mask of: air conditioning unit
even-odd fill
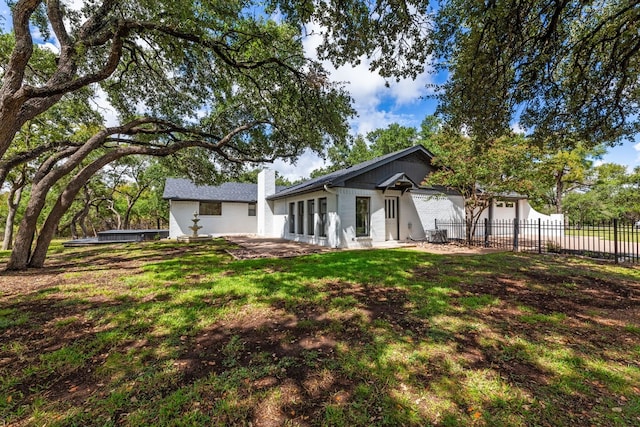
[[[427,241],[430,243],[448,243],[447,233],[447,229],[435,229],[433,230],[427,230]]]

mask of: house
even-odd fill
[[[287,188],[275,186],[275,172],[263,170],[258,177],[258,184],[225,183],[219,186],[198,186],[187,180],[171,178],[167,179],[163,198],[170,200],[170,239],[189,234],[194,212],[199,214],[201,229],[200,234],[220,235],[241,234],[254,234],[265,237],[276,237],[330,247],[349,248],[371,247],[391,241],[423,240],[428,230],[436,228],[438,220],[445,219],[457,221],[464,220],[464,199],[457,193],[441,188],[421,186],[423,179],[435,170],[431,162],[433,155],[422,146],[418,145],[364,162]],[[493,218],[518,218],[531,219],[543,216],[531,208],[524,196],[510,195],[494,203],[486,214]]]

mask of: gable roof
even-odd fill
[[[266,198],[272,200],[322,189],[325,185],[330,187],[343,186],[347,180],[367,172],[380,166],[389,163],[413,153],[420,152],[426,154],[429,158],[433,158],[433,154],[428,151],[424,146],[420,145],[401,150],[366,161],[316,178],[311,179],[277,192]]]
[[[241,202],[252,203],[257,202],[257,184],[228,182],[222,184],[218,186],[198,185],[187,179],[179,178],[167,178],[163,195],[163,199],[191,201],[208,201]],[[344,186],[346,181],[386,164],[420,151],[431,159],[434,155],[421,145],[416,146],[401,150],[367,161],[288,187],[277,186],[275,194],[266,198],[272,200],[323,189],[325,185],[332,187]],[[395,181],[401,180],[413,184],[414,188],[419,186],[400,172],[391,177],[384,182],[379,184],[378,188],[388,188],[394,185]]]
[[[215,201],[236,202],[257,202],[257,184],[227,182],[218,186],[202,185],[197,185],[188,179],[176,178],[167,178],[163,195],[163,199],[180,200]]]

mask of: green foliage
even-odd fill
[[[640,219],[640,168],[636,167],[633,171],[628,172],[625,166],[609,163],[605,163],[595,168],[584,187],[580,190],[567,195],[564,208],[565,212],[572,221],[589,222],[616,219],[635,222]]]
[[[541,157],[535,163],[537,174],[536,190],[532,195],[531,203],[537,209],[544,212],[563,213],[563,199],[569,193],[583,188],[592,174],[594,160],[599,158],[606,152],[602,146],[591,149],[586,149],[579,144],[575,148],[568,150],[562,149],[543,152]]]
[[[483,3],[471,0],[450,0],[443,3],[435,19],[434,42],[440,62],[451,74],[440,95],[440,109],[447,123],[456,129],[465,128],[470,135],[485,139],[495,138],[506,132],[513,120],[518,120],[539,141],[554,139],[559,145],[555,148],[571,149],[573,136],[589,148],[605,143],[613,144],[636,133],[639,125],[637,114],[640,85],[638,62],[640,58],[635,30],[639,12],[633,3],[614,0],[573,1],[561,2],[549,0],[501,0]]]
[[[418,143],[418,134],[416,129],[412,127],[401,126],[396,123],[392,123],[385,129],[377,129],[366,134],[366,138],[369,142],[369,146],[373,158],[414,146]]]
[[[487,145],[473,138],[454,134],[447,132],[442,132],[427,143],[427,148],[436,153],[433,162],[439,169],[425,178],[425,185],[440,186],[455,190],[464,197],[466,218],[469,227],[474,226],[481,214],[488,206],[493,198],[512,193],[527,195],[533,191],[535,184],[532,166],[537,153],[536,149],[529,144],[526,138],[518,135],[509,135],[494,139]],[[470,227],[467,232],[473,234]]]
[[[337,66],[349,63],[360,63],[362,55],[371,59],[371,71],[376,70],[385,77],[414,77],[425,69],[431,53],[430,36],[431,2],[427,0],[407,0],[400,2],[392,0],[380,0],[373,2],[358,0],[349,0],[337,2],[326,0],[316,1],[278,0],[269,0],[267,11],[277,11],[283,14],[284,19],[296,25],[310,22],[320,27],[324,42],[318,48],[321,57],[329,59]]]

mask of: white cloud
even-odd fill
[[[325,166],[325,164],[323,160],[310,150],[307,150],[300,156],[295,165],[281,160],[276,160],[270,167],[270,168],[279,172],[284,178],[294,181],[302,178],[307,179],[312,171]]]
[[[321,61],[332,81],[342,83],[353,99],[353,106],[358,114],[349,123],[353,134],[365,134],[376,129],[386,127],[392,123],[415,126],[423,120],[422,114],[418,117],[413,113],[403,113],[398,111],[399,107],[412,105],[421,101],[424,96],[432,93],[426,86],[433,81],[432,76],[428,71],[418,75],[416,79],[404,79],[397,82],[393,79],[386,80],[376,72],[369,71],[370,62],[367,58],[362,56],[359,64],[353,66],[347,65],[336,68],[328,61]],[[287,179],[294,180],[308,177],[313,170],[326,166],[325,162],[311,151],[307,151],[298,160],[295,165],[278,160],[271,167]],[[322,41],[321,33],[322,29],[318,25],[310,24],[306,29],[308,35],[303,40],[303,44],[307,57],[317,60],[317,48]]]
[[[416,118],[412,116],[394,113],[389,111],[374,109],[368,109],[359,113],[359,116],[355,118],[351,121],[351,127],[355,134],[361,134],[363,135],[376,129],[384,128],[393,123],[397,123],[401,125],[409,126],[415,124]]]
[[[369,69],[371,62],[366,57],[362,55],[359,64],[353,66],[349,64],[336,68],[328,61],[322,62],[332,81],[342,83],[353,98],[353,105],[358,115],[352,122],[352,130],[357,133],[367,132],[387,125],[394,122],[404,123],[420,121],[422,117],[418,119],[404,115],[400,115],[394,111],[399,107],[416,103],[432,92],[426,85],[433,83],[433,76],[428,70],[413,79],[408,78],[397,81],[393,79],[386,79]],[[317,59],[317,48],[323,40],[320,35],[322,28],[317,25],[313,24],[306,28],[309,35],[303,41],[305,52],[310,58]]]
[[[519,122],[518,122],[511,124],[511,129],[514,133],[519,134],[526,134],[526,129],[521,126]]]
[[[54,54],[58,54],[60,51],[59,45],[48,42],[47,42],[40,45],[39,46],[44,49],[46,49],[54,53]],[[57,39],[56,42],[57,44]]]
[[[107,95],[100,87],[96,85],[96,95],[93,99],[93,101],[97,111],[103,116],[104,120],[104,126],[110,127],[119,125],[119,121],[118,116],[113,106],[109,103]]]
[[[84,0],[68,0],[63,3],[71,9],[77,11],[81,10],[84,4]]]

